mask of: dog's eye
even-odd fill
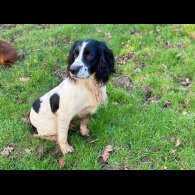
[[[93,56],[91,55],[87,55],[87,59],[91,60],[92,58],[93,60]]]
[[[76,52],[74,55],[75,60],[78,56],[78,54]]]

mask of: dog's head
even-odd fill
[[[68,72],[71,77],[78,78],[87,78],[94,74],[97,81],[97,82],[101,82],[105,84],[108,80],[110,75],[115,71],[115,62],[113,53],[107,46],[104,42],[89,39],[87,40],[79,40],[74,43],[72,48],[70,51],[68,61]]]

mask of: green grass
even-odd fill
[[[12,41],[13,46],[21,53],[26,53],[26,59],[19,61],[10,69],[4,69],[0,66],[0,152],[11,142],[18,144],[9,156],[0,155],[0,169],[32,170],[61,169],[58,165],[59,156],[54,153],[55,143],[34,138],[30,134],[30,125],[22,122],[21,118],[28,113],[34,100],[59,84],[60,80],[52,74],[56,69],[65,70],[67,65],[67,56],[72,43],[78,39],[91,38],[105,41],[112,49],[117,59],[130,51],[134,51],[134,57],[124,64],[116,64],[117,71],[110,80],[107,87],[108,97],[108,103],[100,108],[93,117],[89,125],[92,132],[92,137],[86,140],[81,137],[76,129],[69,131],[69,142],[75,147],[75,153],[64,155],[65,165],[62,169],[69,170],[78,170],[121,169],[160,169],[195,169],[195,48],[195,41],[193,35],[195,31],[195,25],[70,25],[51,25],[43,30],[37,25],[20,25],[7,29],[0,25],[0,40]],[[130,90],[126,91],[115,86],[115,80],[122,75],[127,76],[132,80],[133,86]],[[108,144],[112,144],[113,150],[106,165],[102,165],[99,159],[102,150]],[[144,90],[147,85],[153,87],[152,97],[159,96],[158,102],[144,103]],[[187,78],[193,82],[188,86],[182,86],[180,82]],[[145,65],[139,73],[134,71],[140,62]],[[186,98],[190,101],[186,108],[180,108]],[[29,77],[30,81],[24,82],[19,81],[20,77]],[[172,102],[169,108],[162,107],[166,101]],[[104,33],[110,33],[112,37],[108,39]],[[181,143],[178,147],[175,142],[179,139]],[[24,153],[25,149],[31,149],[30,153]],[[98,139],[95,143],[88,144],[95,139]],[[183,110],[189,113],[183,116]],[[39,148],[45,150],[40,153]]]

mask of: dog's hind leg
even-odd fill
[[[57,139],[56,140],[56,135],[52,135],[48,136],[45,135],[33,134],[33,137],[39,138],[51,141],[56,141]]]
[[[90,136],[90,132],[88,128],[87,129],[87,125],[91,117],[89,116],[91,115],[87,115],[86,117],[81,118],[80,127],[80,131],[81,135],[85,137],[89,137]]]

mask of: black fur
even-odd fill
[[[42,101],[41,102],[39,97],[36,101],[35,100],[32,106],[36,113],[37,112],[38,114],[40,107],[40,103],[41,105]]]
[[[88,67],[91,74],[95,73],[95,77],[97,81],[97,82],[105,84],[109,79],[110,75],[115,72],[115,64],[114,55],[112,51],[112,50],[107,47],[106,43],[94,40],[88,39],[90,40],[79,40],[74,43],[69,53],[67,71],[70,78],[69,71],[70,66],[72,65],[75,59],[74,60],[74,55],[77,50],[78,46],[81,46],[84,41],[88,41],[87,47],[86,50],[92,51],[95,56],[93,60],[86,60],[84,56],[83,57],[83,61]]]
[[[115,72],[115,62],[113,52],[109,49],[105,43],[101,42],[100,45],[101,56],[100,57],[99,63],[95,72],[95,76],[97,81],[99,82],[103,82],[104,84],[108,81],[111,74]]]
[[[50,97],[50,104],[51,110],[54,114],[59,108],[59,104],[60,98],[58,94],[56,93],[54,94]]]

